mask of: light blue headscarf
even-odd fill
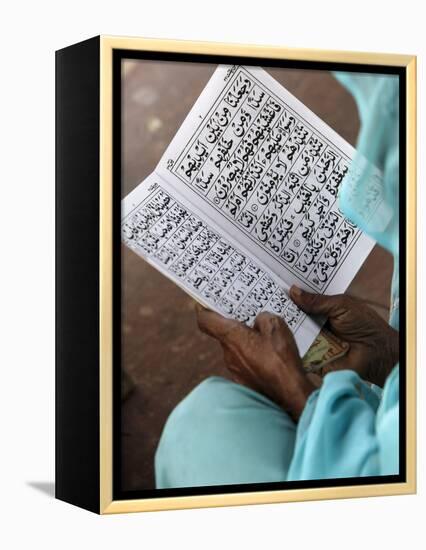
[[[391,311],[390,322],[395,328],[399,328],[399,269],[399,165],[399,78],[395,76],[383,76],[348,73],[335,73],[336,77],[353,95],[357,103],[361,121],[361,128],[357,145],[357,154],[352,164],[353,170],[361,176],[357,181],[348,179],[342,186],[340,204],[344,214],[394,256],[394,272],[390,307]],[[382,172],[380,178],[373,174],[374,166]],[[367,205],[368,199],[372,199]]]
[[[340,206],[346,216],[350,219],[361,229],[394,255],[398,257],[399,247],[399,121],[399,81],[397,76],[383,76],[348,73],[336,73],[336,77],[352,94],[356,100],[361,121],[361,128],[357,145],[357,153],[352,163],[351,170],[357,174],[357,179],[348,178],[343,182],[340,194]],[[375,167],[381,171],[381,178],[376,174]]]
[[[399,474],[399,367],[396,366],[387,380],[383,392],[361,380],[355,372],[345,371],[332,373],[326,376],[322,388],[310,396],[298,425],[295,448],[288,474],[288,480],[333,478]],[[390,324],[395,328],[399,328],[399,199],[399,82],[397,76],[377,76],[365,74],[337,73],[336,77],[353,95],[357,103],[361,121],[361,128],[357,145],[357,153],[351,167],[351,172],[354,176],[343,180],[340,196],[340,206],[344,214],[395,256],[390,309]]]

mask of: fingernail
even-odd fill
[[[301,297],[302,295],[302,290],[298,287],[294,285],[292,285],[290,289],[290,291],[293,295],[297,297]]]

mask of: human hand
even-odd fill
[[[326,316],[331,330],[336,336],[349,344],[349,349],[346,355],[333,361],[323,369],[322,374],[332,371],[346,369],[354,370],[364,379],[379,386],[383,386],[386,379],[392,369],[399,359],[399,333],[394,329],[373,310],[360,300],[344,295],[329,296],[309,293],[294,286],[290,288],[290,297],[307,314]]]
[[[290,330],[282,319],[269,313],[262,313],[257,316],[254,326],[250,328],[238,321],[226,318],[217,313],[196,305],[197,319],[200,330],[218,340],[224,352],[225,362],[233,380],[254,390],[266,396],[283,408],[296,420],[300,417],[308,397],[315,387],[303,368],[301,359],[293,336]]]

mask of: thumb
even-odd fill
[[[330,317],[334,317],[340,314],[345,308],[343,295],[326,296],[328,295],[315,294],[305,291],[293,285],[290,289],[290,296],[296,305],[306,313],[310,314],[319,315]]]

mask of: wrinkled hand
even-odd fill
[[[200,330],[218,340],[223,348],[226,365],[234,381],[250,388],[268,397],[288,412],[295,420],[299,418],[308,397],[315,387],[303,369],[302,364],[294,338],[289,328],[279,317],[268,313],[261,313],[257,318],[252,329],[237,321],[225,318],[214,312],[197,305],[196,309],[198,323]]]
[[[362,378],[377,385],[382,386],[390,372],[399,359],[399,333],[387,323],[372,309],[360,300],[344,295],[327,296],[308,293],[293,286],[290,291],[291,298],[303,311],[309,314],[326,316],[331,330],[336,336],[350,345],[348,353],[342,357],[335,360],[323,369],[323,374],[334,370],[350,369],[356,371]]]

